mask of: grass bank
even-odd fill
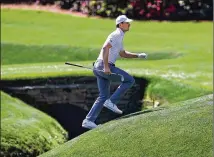
[[[72,61],[79,61],[90,60],[94,61],[96,58],[99,51],[99,49],[91,48],[78,47],[74,47],[66,45],[28,45],[20,44],[6,43],[2,43],[1,46],[1,50],[5,53],[2,53],[2,59],[3,57],[2,64],[5,65],[16,64],[37,63],[59,62]]]
[[[56,147],[65,142],[67,138],[67,132],[60,126],[58,122],[42,112],[26,104],[19,100],[8,95],[1,91],[1,156],[14,156],[18,157],[29,156],[36,156]]]
[[[181,157],[188,157],[192,156],[197,157],[208,157],[213,155],[212,130],[213,123],[212,122],[213,118],[212,114],[213,108],[213,96],[211,95],[206,96],[190,100],[186,102],[180,102],[179,105],[161,110],[160,108],[151,112],[147,111],[137,113],[109,122],[62,145],[55,149],[41,155],[40,157],[58,157],[56,156],[65,157],[69,156],[76,157],[92,157],[96,156],[103,157],[116,156],[125,157],[130,156],[137,157],[141,156],[142,157],[168,157],[172,156]]]

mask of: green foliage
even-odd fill
[[[171,108],[159,109],[141,112],[116,120],[109,122],[62,145],[55,149],[41,155],[40,157],[66,157],[70,156],[75,157],[95,157],[93,156],[106,157],[112,156],[125,157],[129,156],[136,157],[163,157],[188,157],[192,156],[197,157],[207,157],[212,156],[213,151],[212,134],[213,116],[212,118],[213,100],[212,94],[208,96],[202,97],[186,102],[188,103],[182,102],[178,105]]]
[[[1,156],[12,156],[16,157],[31,156],[35,156],[54,148],[59,145],[65,142],[67,138],[67,132],[60,126],[58,122],[47,115],[36,109],[26,104],[21,101],[10,96],[2,92],[1,93]]]

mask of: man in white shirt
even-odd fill
[[[128,89],[131,88],[135,81],[133,77],[126,72],[116,67],[115,64],[116,60],[120,57],[129,58],[145,58],[148,56],[144,53],[142,53],[138,54],[129,52],[123,49],[123,40],[125,32],[129,31],[130,23],[130,22],[134,21],[128,18],[124,15],[121,15],[116,18],[116,25],[117,29],[109,35],[105,42],[95,63],[93,72],[97,78],[97,82],[99,91],[99,96],[94,103],[91,109],[84,120],[83,119],[82,127],[90,129],[96,128],[97,126],[94,122],[101,111],[103,107],[103,106],[111,110],[116,113],[121,114],[122,114],[122,112],[116,105]],[[114,93],[110,96],[110,88],[111,76],[110,78],[111,73],[115,73],[123,76],[124,79],[121,84]]]

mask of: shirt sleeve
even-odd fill
[[[109,35],[109,37],[107,39],[106,43],[109,43],[113,46],[115,46],[118,40],[118,37],[115,35]]]

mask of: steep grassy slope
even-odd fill
[[[1,156],[14,156],[18,157],[29,156],[35,156],[54,148],[60,144],[64,143],[66,140],[67,134],[65,130],[53,119],[47,115],[34,108],[29,106],[21,101],[10,96],[2,92],[1,93]]]
[[[53,150],[49,151],[39,157],[66,157],[70,156],[75,157],[93,157],[97,156],[102,157],[146,157],[188,157],[192,156],[197,157],[211,157],[213,152],[212,134],[213,118],[213,96],[211,95],[202,97],[182,102],[172,105],[175,107],[166,108],[161,110],[146,111],[133,114],[120,119],[109,122],[66,143]]]

